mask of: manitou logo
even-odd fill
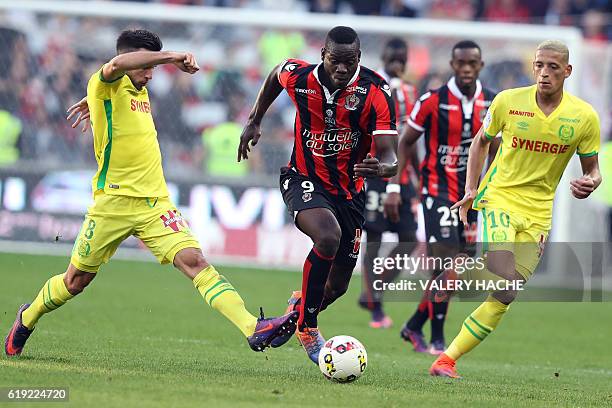
[[[528,117],[534,117],[535,115],[535,113],[534,112],[522,111],[510,109],[509,111],[509,115],[521,116]]]
[[[180,231],[180,226],[187,228],[187,226],[183,217],[179,214],[177,210],[168,210],[167,215],[163,213],[160,217],[165,227],[170,227],[173,231],[178,232]]]

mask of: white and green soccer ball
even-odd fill
[[[319,354],[319,367],[324,376],[329,379],[336,382],[345,383],[354,381],[362,375],[367,366],[367,353],[365,347],[356,339],[350,336],[340,335],[331,338],[326,341]]]

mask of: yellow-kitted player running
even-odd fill
[[[591,105],[563,90],[564,80],[570,76],[572,70],[566,45],[557,41],[545,41],[538,46],[533,64],[536,84],[529,87],[506,90],[497,95],[489,109],[481,130],[470,147],[465,195],[453,208],[460,207],[460,217],[465,223],[468,209],[472,207],[482,212],[482,243],[487,253],[487,269],[507,281],[527,281],[539,262],[551,225],[553,198],[563,172],[574,153],[579,155],[584,176],[570,182],[570,191],[578,199],[587,198],[602,182],[598,161],[600,130],[598,117]],[[431,366],[429,374],[457,378],[455,363],[457,359],[477,346],[494,330],[516,296],[517,290],[494,291],[464,322],[460,332],[447,349]],[[477,190],[478,180],[491,140],[500,134],[502,141],[495,160]]]
[[[242,299],[232,285],[205,260],[198,243],[181,214],[169,198],[162,167],[162,161],[146,85],[151,80],[154,68],[162,64],[172,64],[187,73],[194,74],[200,69],[192,53],[161,51],[162,43],[157,35],[147,30],[128,30],[121,33],[116,42],[117,55],[91,76],[87,89],[87,97],[69,109],[69,119],[78,112],[74,128],[80,121],[90,118],[94,137],[94,151],[98,167],[92,183],[94,202],[89,208],[81,230],[76,240],[67,272],[52,277],[46,282],[33,302],[20,306],[14,325],[5,340],[5,353],[10,356],[19,355],[39,319],[45,314],[55,310],[82,291],[96,276],[101,265],[109,261],[121,243],[132,234],[141,240],[162,263],[172,263],[190,279],[209,305],[221,313],[242,331],[253,351],[261,351],[272,344],[277,347],[288,341],[295,330],[298,314],[294,312],[278,318],[258,319],[247,311]]]

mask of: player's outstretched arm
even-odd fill
[[[468,222],[467,217],[468,210],[470,209],[475,198],[476,198],[479,178],[482,171],[485,160],[488,154],[491,141],[486,135],[482,126],[475,137],[474,137],[469,149],[465,189],[465,194],[463,198],[452,206],[451,209],[460,208],[459,213],[461,221],[467,226]]]
[[[587,157],[580,157],[581,165],[583,173],[582,177],[570,181],[570,190],[574,196],[579,199],[585,199],[601,184],[602,178],[599,167],[598,160],[598,155]]]
[[[192,74],[196,73],[199,69],[198,65],[193,54],[186,52],[160,51],[135,51],[117,55],[106,64],[104,66],[102,73],[104,80],[109,82],[119,78],[124,75],[126,71],[151,67],[164,64],[173,64],[183,71]]]
[[[280,65],[277,65],[269,74],[260,89],[257,97],[246,124],[241,134],[237,160],[239,162],[243,159],[247,160],[250,147],[256,145],[261,135],[260,125],[267,110],[282,91],[283,87],[278,79]]]
[[[422,133],[408,125],[405,126],[400,136],[397,157],[398,162],[397,169],[404,169],[409,160],[415,161],[416,152],[415,147],[416,142]],[[387,193],[384,203],[384,214],[393,223],[399,222],[399,209],[402,204],[400,190],[400,172],[398,172],[390,180],[388,184]]]

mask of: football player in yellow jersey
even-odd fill
[[[65,273],[51,277],[44,285],[32,303],[23,305],[19,308],[15,322],[5,340],[5,353],[10,356],[19,355],[40,317],[55,310],[80,293],[96,276],[101,265],[109,261],[122,241],[132,235],[142,240],[161,263],[172,263],[189,278],[208,304],[221,313],[243,332],[253,350],[262,351],[274,341],[273,346],[277,347],[289,340],[296,328],[298,313],[294,312],[278,318],[257,318],[247,311],[242,299],[232,285],[209,264],[202,254],[199,244],[181,214],[169,198],[161,162],[161,156],[146,86],[158,64],[172,64],[187,73],[193,74],[200,70],[192,53],[161,51],[163,45],[157,34],[144,30],[126,30],[118,37],[116,46],[118,55],[102,66],[89,80],[86,99],[70,108],[69,113],[80,113],[73,127],[90,116],[94,139],[94,153],[99,166],[92,183],[94,202],[89,208],[84,223],[75,243],[70,263]]]
[[[489,109],[482,128],[471,144],[469,153],[465,197],[452,207],[460,209],[460,219],[466,223],[468,208],[480,210],[483,218],[482,239],[484,249],[487,253],[487,268],[494,278],[512,282],[526,282],[536,268],[551,226],[553,198],[562,173],[574,153],[579,155],[583,176],[570,182],[570,192],[578,199],[587,198],[602,182],[598,161],[600,132],[598,116],[591,105],[563,90],[564,81],[572,72],[567,45],[557,41],[545,41],[537,47],[533,68],[536,84],[529,87],[506,90],[497,95]],[[464,322],[460,332],[447,349],[431,366],[430,375],[457,378],[455,361],[481,343],[496,327],[517,294],[517,290],[503,290],[493,292]],[[478,181],[491,140],[499,135],[502,141],[495,160],[477,190]]]

